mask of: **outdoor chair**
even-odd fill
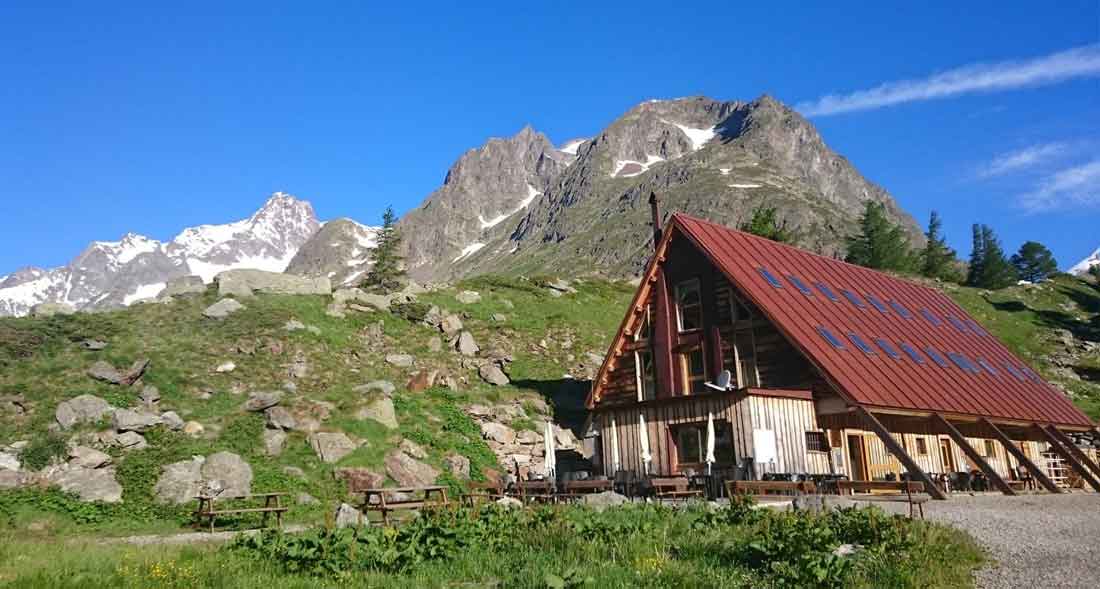
[[[638,485],[639,481],[636,472],[632,470],[620,470],[615,472],[613,479],[613,488],[618,493],[632,499],[638,494]]]

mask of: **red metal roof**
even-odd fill
[[[950,315],[965,323],[975,320],[948,297],[932,289],[876,271],[824,257],[683,214],[674,214],[669,229],[680,229],[820,370],[848,401],[870,408],[913,410],[1076,426],[1092,427],[1091,421],[1062,394],[1038,377],[1019,379],[1006,369],[1006,364],[1022,371],[1028,366],[988,332],[961,331],[947,319]],[[948,353],[962,354],[976,367],[980,357],[996,370],[996,376],[979,366],[978,374],[966,371],[947,358],[948,368],[940,367],[924,350],[930,345],[946,358]],[[903,342],[919,350],[926,363],[917,365],[899,346]],[[877,345],[876,337],[888,340],[901,356],[894,360]],[[818,331],[818,326],[826,328],[844,344],[845,349],[836,349]],[[875,355],[864,354],[848,336],[855,333],[874,349]],[[865,308],[857,308],[840,291],[855,292],[865,303]],[[789,278],[792,274],[811,288],[812,296],[804,295]],[[829,300],[814,284],[821,281],[837,295],[838,301]],[[885,314],[867,301],[868,294],[879,298],[889,311]],[[763,267],[783,285],[776,289],[761,272]],[[920,313],[925,308],[942,321],[936,326]],[[909,310],[907,319],[888,303],[892,300]]]

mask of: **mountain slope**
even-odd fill
[[[66,266],[52,269],[25,268],[0,280],[0,315],[25,315],[36,303],[64,303],[78,309],[99,309],[123,306],[139,300],[156,296],[170,279],[188,275],[199,275],[208,283],[218,273],[228,269],[247,268],[282,272],[300,248],[321,227],[311,205],[286,193],[274,193],[256,213],[246,219],[222,225],[206,225],[185,229],[171,241],[164,243],[132,232],[116,242],[95,241]]]
[[[1087,274],[1091,267],[1100,265],[1100,247],[1085,259],[1074,266],[1068,271],[1072,274],[1079,275]]]
[[[368,251],[376,247],[379,228],[364,226],[350,219],[343,218],[326,222],[323,227],[301,246],[287,267],[286,272],[292,274],[315,277],[328,277],[335,285],[352,285],[363,277],[370,266]]]

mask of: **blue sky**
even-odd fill
[[[966,256],[971,222],[989,223],[1011,250],[1028,238],[1048,243],[1064,268],[1100,246],[1100,8],[1096,0],[1042,4],[1000,2],[843,4],[642,2],[612,5],[592,2],[490,3],[288,3],[268,2],[191,2],[160,10],[155,3],[7,3],[0,14],[0,275],[25,265],[53,266],[65,263],[93,239],[114,240],[129,230],[168,240],[185,226],[245,218],[274,190],[287,191],[312,201],[322,219],[343,216],[374,224],[388,202],[403,213],[441,183],[448,167],[465,150],[530,123],[557,142],[593,134],[641,100],[701,94],[720,99],[751,99],[765,92],[809,112],[827,142],[890,192],[923,224],[932,208],[941,211],[951,243]]]

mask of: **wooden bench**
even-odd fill
[[[656,499],[686,500],[694,498],[701,498],[703,494],[701,489],[690,489],[689,479],[685,477],[653,477],[649,479],[649,485],[652,489],[653,495]]]
[[[923,506],[930,498],[926,495],[922,495],[925,489],[923,482],[915,481],[838,481],[838,488],[841,495],[852,495],[858,492],[869,494],[864,497],[860,497],[858,501],[872,501],[908,503],[909,517],[913,519],[915,511],[924,519]]]
[[[384,525],[389,525],[389,515],[395,511],[410,510],[418,510],[428,507],[444,507],[448,505],[447,488],[443,486],[424,486],[420,487],[375,488],[360,490],[364,495],[362,510],[365,514],[374,511],[381,512]],[[414,495],[413,499],[401,498],[392,498],[387,501],[387,495],[393,496],[394,494],[409,495]]]
[[[471,507],[481,503],[495,501],[506,496],[503,484],[499,482],[489,482],[477,483],[475,482],[468,485],[468,492],[462,495],[461,499],[463,503]]]
[[[782,495],[793,495],[812,494],[816,492],[816,485],[811,481],[745,481],[727,480],[725,484],[727,496],[744,495],[765,496],[773,494]]]
[[[586,495],[606,492],[612,490],[613,482],[609,480],[580,480],[568,481],[564,483],[564,492],[558,497],[568,500],[577,500]]]
[[[512,495],[525,503],[533,502],[552,503],[555,499],[555,488],[552,482],[544,480],[542,481],[522,481],[515,483]]]
[[[200,496],[196,498],[198,502],[198,507],[194,513],[196,524],[201,526],[203,518],[208,518],[210,532],[214,533],[214,524],[217,516],[251,513],[263,513],[262,526],[266,528],[269,514],[275,514],[277,528],[282,529],[282,515],[289,509],[281,504],[281,498],[288,494],[274,491],[273,493],[256,493],[244,496],[222,498],[220,501],[229,501],[233,500],[247,502],[263,500],[263,507],[218,508],[215,504],[217,498]]]

